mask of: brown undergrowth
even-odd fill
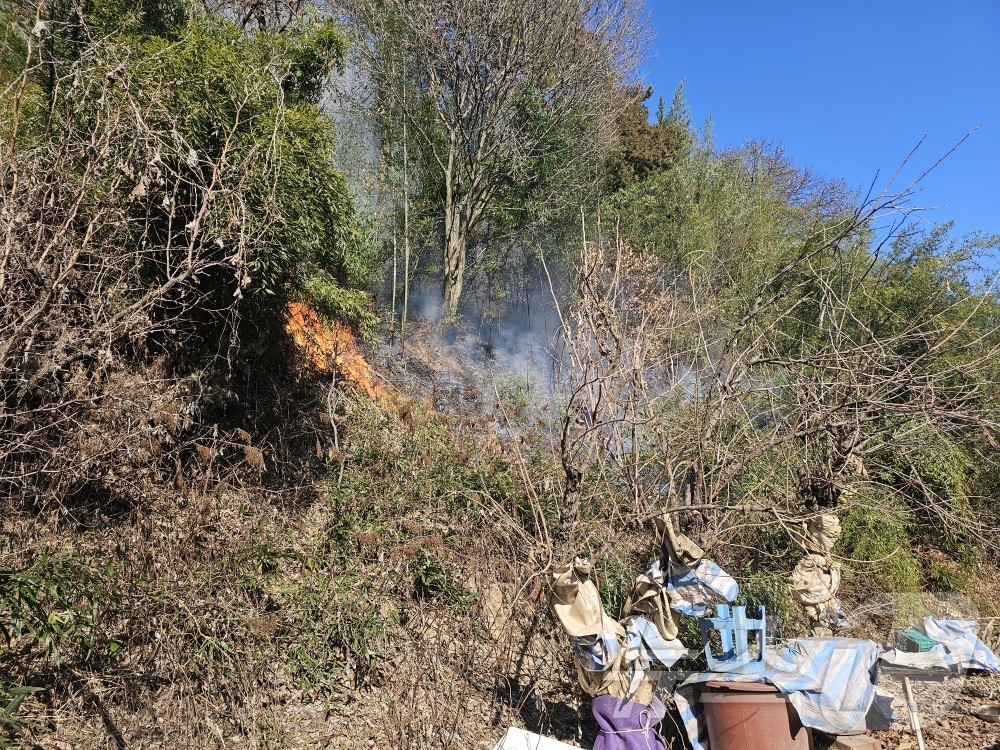
[[[5,687],[12,702],[4,722],[8,745],[45,747],[395,747],[458,747],[495,737],[497,724],[518,722],[573,735],[580,730],[575,712],[568,727],[561,691],[573,687],[560,663],[564,649],[543,613],[541,531],[533,523],[552,509],[530,508],[514,458],[496,439],[486,439],[468,420],[452,419],[410,400],[386,411],[342,385],[308,377],[271,401],[270,430],[207,428],[167,470],[151,468],[139,501],[122,507],[96,499],[85,515],[69,501],[42,508],[10,506],[3,520],[6,544],[2,598],[7,644],[2,660]],[[152,415],[142,426],[149,433],[183,427],[173,405],[135,408]],[[543,481],[545,467],[535,457],[532,475]]]
[[[380,407],[347,384],[306,373],[268,399],[268,415],[192,439],[188,458],[162,475],[152,474],[142,501],[123,508],[97,504],[89,510],[15,507],[2,518],[6,541],[2,603],[10,641],[1,660],[9,699],[20,703],[4,719],[8,745],[47,748],[490,748],[507,725],[518,724],[587,747],[593,731],[588,704],[577,687],[565,640],[547,618],[545,572],[553,565],[550,537],[559,514],[559,467],[546,449],[544,419],[523,397],[484,372],[463,381],[437,369],[434,342],[411,343],[405,370],[385,375],[400,393],[392,408]],[[784,635],[797,635],[803,626],[781,583],[791,564],[782,530],[751,515],[721,530],[713,555],[742,581],[744,603],[762,602],[781,617]],[[648,533],[624,518],[598,484],[588,487],[577,538],[605,549],[595,567],[606,606],[614,613],[652,552]],[[920,552],[926,571],[961,569],[965,588],[996,573],[986,562],[972,572],[937,553]],[[856,575],[845,583],[844,598],[851,605],[865,601],[870,578]],[[447,388],[431,407],[423,400],[429,376]],[[165,419],[149,419],[150,430],[161,429]],[[693,629],[681,633],[697,647]],[[260,461],[241,446],[257,447]]]

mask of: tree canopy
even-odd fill
[[[434,204],[442,248],[443,306],[448,317],[456,314],[465,278],[469,245],[476,231],[502,213],[522,226],[532,213],[526,206],[564,204],[571,195],[580,199],[597,180],[595,168],[610,144],[614,109],[623,79],[630,73],[645,40],[641,3],[624,0],[609,2],[482,0],[449,3],[388,0],[346,2],[360,57],[359,70],[366,76],[374,98],[373,113],[382,142],[391,149],[400,142],[403,122],[413,146],[408,153],[436,196]]]

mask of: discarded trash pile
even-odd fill
[[[924,741],[920,721],[919,710],[912,691],[911,681],[939,681],[972,671],[992,673],[1000,673],[1000,665],[991,650],[977,635],[975,622],[971,620],[960,621],[925,617],[922,624],[922,630],[905,630],[897,635],[897,648],[883,654],[880,663],[882,674],[902,681],[910,725],[917,739],[919,750],[924,750]],[[987,705],[972,712],[987,721],[991,721],[993,706]]]
[[[590,578],[590,562],[579,558],[555,571],[551,609],[571,639],[580,684],[593,698],[593,712],[601,731],[595,749],[663,747],[656,729],[665,716],[665,705],[654,695],[659,668],[667,669],[688,652],[677,638],[678,627],[672,611],[690,615],[703,615],[714,598],[734,601],[739,591],[735,580],[706,558],[703,551],[684,535],[676,532],[666,514],[656,520],[664,554],[647,572],[636,579],[623,618],[619,623],[605,613],[597,588]]]
[[[847,638],[814,637],[792,641],[785,649],[768,654],[765,668],[755,675],[702,673],[692,674],[675,693],[675,699],[693,748],[725,748],[811,748],[808,728],[835,735],[851,732],[864,722],[875,696],[877,679],[876,664],[882,648],[871,641]],[[726,682],[767,683],[779,691],[795,711],[788,713],[783,726],[770,719],[758,728],[753,718],[740,718],[745,723],[755,725],[747,728],[747,735],[758,733],[765,745],[735,745],[723,739],[732,723],[713,713],[714,704],[712,691],[723,689]],[[752,704],[759,702],[754,693],[744,693],[744,702]]]
[[[878,749],[882,746],[866,731],[886,728],[893,719],[892,697],[878,690],[879,676],[903,681],[909,721],[921,750],[925,748],[910,680],[937,680],[971,671],[1000,673],[996,657],[977,635],[975,621],[924,618],[921,627],[900,631],[891,651],[872,640],[832,636],[848,621],[836,596],[841,570],[830,553],[841,532],[835,514],[817,514],[804,522],[797,540],[806,553],[791,576],[791,589],[809,618],[812,636],[779,643],[769,638],[765,607],[748,616],[745,606],[729,606],[738,599],[739,585],[686,536],[675,529],[667,512],[655,519],[661,555],[648,571],[636,578],[619,621],[605,611],[587,559],[579,557],[553,571],[550,610],[569,637],[580,686],[592,697],[592,710],[599,729],[594,750],[661,750],[679,746],[664,736],[683,737],[694,750],[789,750],[813,748],[813,731],[835,736],[833,747]],[[689,651],[678,638],[678,615],[698,617],[707,670],[660,680]],[[560,743],[512,728],[495,749],[568,747]],[[669,716],[663,688],[672,684],[676,715]],[[991,721],[1000,707],[980,706],[983,721]],[[714,602],[716,617],[706,616]]]

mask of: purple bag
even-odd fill
[[[665,715],[665,707],[656,697],[649,706],[603,694],[592,700],[592,711],[600,730],[594,745],[594,750],[667,750],[658,733],[658,727]]]

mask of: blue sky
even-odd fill
[[[922,216],[935,224],[954,219],[956,234],[977,230],[1000,233],[1000,0],[884,0],[821,2],[814,0],[771,0],[764,2],[649,0],[657,37],[643,75],[655,91],[649,107],[655,112],[657,95],[669,103],[675,87],[682,80],[696,125],[712,115],[715,140],[720,147],[759,138],[780,142],[798,163],[811,166],[825,176],[842,178],[855,187],[867,187],[879,172],[881,185],[926,132],[927,138],[903,177],[915,178],[978,124],[980,129],[926,179],[914,204],[941,207]]]

